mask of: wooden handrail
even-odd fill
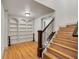
[[[43,33],[45,31],[54,20],[56,18],[53,18],[50,22],[43,30]]]

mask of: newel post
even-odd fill
[[[8,46],[11,46],[10,37],[9,35],[8,38]]]
[[[38,50],[37,48],[38,56],[41,57],[42,57],[42,48],[43,50],[42,45],[42,31],[40,29],[38,32]]]
[[[35,42],[35,37],[34,39],[35,35],[33,32],[33,42]]]

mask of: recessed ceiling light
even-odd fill
[[[29,11],[25,11],[25,16],[30,16],[30,12]]]
[[[30,13],[25,13],[25,16],[30,16]]]

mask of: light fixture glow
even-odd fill
[[[26,11],[25,14],[25,16],[30,16],[30,12],[28,11]]]
[[[25,16],[30,16],[30,13],[25,13]]]

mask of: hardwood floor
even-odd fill
[[[78,38],[77,37],[73,37],[72,34],[74,30],[74,27],[72,26],[66,26],[68,27],[60,28],[60,29],[56,35],[54,39],[53,38],[51,44],[47,47],[47,51],[43,53],[43,59],[77,59],[78,51]],[[15,44],[9,47],[5,50],[4,57],[3,59],[42,59],[38,57],[37,56],[37,44],[38,43],[34,42],[30,41],[32,42],[28,42],[17,44]]]
[[[27,43],[22,43],[13,45],[7,48],[5,51],[3,59],[39,59],[41,58],[37,57],[37,43],[35,42],[25,42]]]

